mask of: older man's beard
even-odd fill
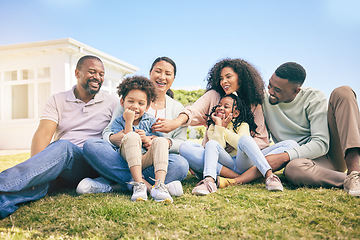
[[[82,86],[85,90],[87,92],[92,95],[95,94],[96,94],[100,91],[102,84],[100,81],[92,79],[88,79],[86,83],[82,84]],[[89,81],[90,82],[92,81],[96,81],[99,85],[98,89],[96,90],[92,90],[89,85]]]

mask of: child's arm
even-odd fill
[[[123,119],[124,117],[125,123],[124,134],[126,134],[133,131],[133,129],[132,129],[135,116],[135,112],[129,109],[126,109],[123,114]]]
[[[236,149],[237,147],[238,142],[241,136],[246,135],[250,135],[249,125],[247,123],[243,122],[239,127],[237,130],[237,133],[233,131],[232,126],[230,127],[232,128],[226,128],[224,131],[224,137],[226,142],[230,145]]]
[[[226,128],[231,121],[232,119],[232,114],[230,113],[227,118],[223,119],[220,118],[214,115],[216,114],[214,112],[211,116],[211,117],[215,124],[210,125],[210,126],[207,131],[209,139],[210,140],[214,140],[220,143],[221,146],[225,148],[226,147],[226,143],[225,132]]]

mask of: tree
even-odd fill
[[[174,94],[174,99],[180,102],[185,106],[191,105],[193,103],[205,93],[205,91],[204,89],[200,89],[200,90],[189,91],[183,90],[173,90]]]

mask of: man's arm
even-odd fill
[[[31,147],[31,156],[33,156],[45,149],[50,143],[53,136],[55,132],[57,125],[57,123],[51,120],[48,120],[44,119],[40,121],[39,125],[33,137]]]

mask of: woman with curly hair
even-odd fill
[[[218,104],[221,97],[228,94],[237,93],[238,96],[252,112],[254,117],[254,121],[257,126],[256,132],[252,131],[251,135],[260,149],[264,149],[262,153],[269,145],[268,133],[266,129],[261,105],[264,97],[264,83],[258,71],[249,63],[242,59],[225,59],[216,63],[208,73],[207,82],[207,92],[192,105],[185,108],[176,119],[159,119],[153,126],[153,131],[167,132],[184,124],[192,126],[206,125],[207,120],[212,108]],[[208,141],[208,136],[206,132],[202,145],[189,141],[183,143],[180,147],[180,154],[188,160],[190,167],[201,180],[204,165],[203,156],[198,156],[193,154],[197,148],[203,148]],[[219,163],[217,169],[217,174],[228,179],[221,178],[217,183],[220,188],[230,184],[241,183],[248,183],[262,176],[260,172],[255,169],[245,174],[240,174],[226,167]],[[234,151],[233,147],[227,145],[225,149],[228,152]]]

